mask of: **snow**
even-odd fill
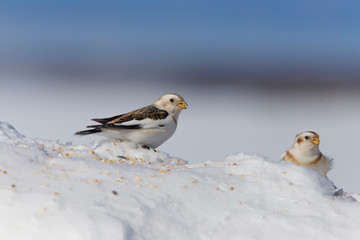
[[[121,79],[111,82],[95,79],[91,81],[68,77],[0,77],[1,87],[0,101],[5,104],[0,110],[0,120],[13,124],[22,134],[44,139],[58,139],[62,142],[70,141],[75,144],[87,144],[93,140],[98,140],[99,136],[79,137],[72,134],[77,131],[83,130],[85,126],[95,124],[90,119],[100,117],[108,117],[127,112],[148,105],[162,95],[169,92],[175,92],[183,96],[190,107],[181,113],[175,134],[158,149],[183,158],[195,163],[201,163],[208,160],[220,161],[229,153],[246,151],[259,154],[278,161],[282,153],[292,146],[296,133],[311,130],[320,134],[320,149],[323,154],[335,159],[335,168],[327,175],[336,183],[349,191],[360,192],[360,176],[358,172],[360,162],[356,150],[360,143],[359,139],[360,131],[359,125],[360,111],[354,111],[360,104],[360,89],[320,89],[314,88],[279,89],[275,87],[267,89],[257,89],[246,87],[237,88],[231,85],[227,87],[212,89],[202,86],[185,85],[181,82],[168,81],[160,84],[154,79],[146,79],[142,82]]]
[[[99,140],[90,145],[83,144],[77,145],[55,141],[26,137],[19,133],[8,123],[0,122],[0,229],[1,239],[190,239],[357,239],[360,234],[360,214],[359,195],[346,193],[335,187],[332,181],[311,170],[284,162],[272,161],[255,154],[243,153],[230,154],[223,160],[194,163],[193,159],[186,160],[172,156],[164,152],[142,149],[131,143],[113,142],[109,140]]]

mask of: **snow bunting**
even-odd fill
[[[76,132],[75,135],[82,135],[95,134],[117,140],[123,141],[127,141],[139,144],[145,147],[155,149],[171,137],[174,133],[176,129],[179,116],[182,110],[187,108],[187,104],[182,97],[176,94],[165,94],[151,105],[135,110],[131,112],[107,118],[91,119],[101,124],[99,125],[86,126],[93,129]]]
[[[333,160],[326,157],[320,152],[319,147],[320,142],[318,134],[314,132],[310,131],[306,131],[301,133],[296,136],[295,141],[293,145],[289,150],[282,154],[281,159],[294,164],[307,167],[314,170],[318,172],[324,176],[326,176],[328,171],[332,169]]]

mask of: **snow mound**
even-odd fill
[[[158,151],[151,150],[140,148],[135,144],[127,142],[113,142],[108,140],[104,140],[96,143],[93,149],[96,154],[102,159],[118,159],[129,160],[134,163],[135,160],[143,162],[152,163],[156,163],[179,164],[184,164],[188,162],[177,157],[173,157],[166,153]]]
[[[0,121],[0,142],[9,143],[16,143],[14,142],[18,139],[22,139],[24,136],[18,133],[14,127],[7,123],[3,122]]]
[[[1,239],[163,239],[356,239],[360,233],[360,206],[354,197],[338,190],[330,180],[311,170],[283,162],[272,162],[253,154],[240,153],[227,156],[222,162],[207,161],[201,164],[190,164],[186,161],[163,152],[143,149],[133,144],[108,141],[100,141],[90,146],[84,145],[60,144],[59,142],[25,137],[17,132],[10,124],[0,122],[0,219]]]

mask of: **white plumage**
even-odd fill
[[[294,164],[307,167],[314,170],[318,172],[324,176],[331,170],[333,164],[333,160],[326,157],[320,152],[319,145],[320,144],[319,135],[316,133],[311,131],[307,131],[301,133],[296,136],[295,141],[293,145],[289,150],[282,154],[281,159]]]
[[[176,130],[178,118],[182,110],[187,108],[187,104],[182,97],[176,94],[166,94],[160,98],[151,105],[138,109],[128,113],[108,118],[98,119],[91,119],[102,124],[86,126],[93,129],[76,132],[75,135],[82,135],[95,134],[117,140],[133,142],[147,147],[156,148],[170,138]]]

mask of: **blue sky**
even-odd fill
[[[213,1],[77,1],[35,1],[12,1],[0,1],[0,29],[2,33],[0,49],[4,56],[21,56],[18,58],[45,58],[53,55],[95,58],[132,58],[151,59],[156,55],[159,59],[175,57],[187,59],[196,58],[209,58],[214,55],[224,59],[245,59],[249,58],[262,59],[280,59],[280,61],[297,58],[305,61],[313,59],[317,61],[337,61],[350,65],[360,60],[360,2],[354,1]]]

